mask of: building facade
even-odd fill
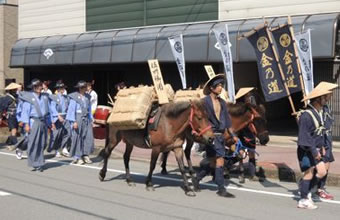
[[[248,41],[237,38],[263,22],[263,15],[271,26],[286,23],[286,15],[291,15],[295,32],[311,28],[313,49],[315,83],[324,80],[339,83],[339,57],[340,53],[339,28],[340,1],[325,0],[271,1],[249,0],[120,0],[113,1],[105,0],[21,0],[19,7],[19,39],[12,50],[11,66],[24,69],[25,83],[34,77],[55,81],[61,78],[66,79],[70,89],[78,79],[95,80],[95,89],[99,94],[99,103],[107,104],[106,93],[114,94],[114,84],[124,81],[128,85],[151,84],[152,80],[148,69],[147,60],[157,58],[160,62],[164,81],[171,84],[175,90],[181,89],[180,77],[169,46],[168,37],[179,33],[183,34],[185,51],[187,82],[189,87],[196,88],[208,79],[203,66],[207,64],[212,64],[216,72],[224,72],[220,51],[215,48],[216,40],[211,29],[228,23],[231,41],[234,69],[235,87],[253,86],[260,87],[256,62],[254,52]],[[278,132],[296,129],[295,121],[290,115],[288,99],[267,103],[267,115],[270,122],[274,122],[273,130],[279,126]],[[336,125],[334,129],[336,136],[340,137],[340,95],[337,89],[331,104],[335,114]],[[298,109],[301,105],[301,94],[294,94],[293,99]],[[284,129],[282,125],[289,126]]]
[[[0,93],[2,93],[5,86],[12,81],[23,82],[23,71],[20,69],[12,69],[9,67],[10,63],[10,57],[11,49],[17,40],[18,38],[18,29],[17,31],[18,23],[18,12],[17,1],[11,0],[0,0]]]

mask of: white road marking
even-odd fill
[[[0,191],[0,196],[8,196],[13,194],[5,192],[3,192],[5,191]]]
[[[283,197],[291,198],[295,198],[299,199],[301,197],[291,194],[274,192],[268,191],[251,189],[242,187],[231,186],[226,187],[229,189],[241,191],[249,192],[268,195]],[[54,162],[62,164],[67,165],[75,166],[90,169],[101,170],[101,168],[99,167],[87,165],[82,165],[70,164],[72,163],[58,161],[58,160],[49,159],[45,161],[52,162]],[[171,181],[182,182],[184,181],[181,179],[171,178],[167,177],[157,176],[154,175],[153,178],[158,179]],[[322,202],[334,204],[339,204],[340,206],[340,201],[334,200],[327,200],[321,199]],[[113,169],[108,168],[107,171],[116,173],[125,174],[125,171],[121,170]],[[216,187],[216,185],[215,184],[207,183],[200,183],[200,185],[212,187]],[[5,155],[11,156],[15,157],[17,155],[13,154],[4,152],[0,152],[0,154]],[[145,177],[146,175],[141,173],[131,172],[132,175],[143,176]],[[1,196],[1,192],[0,190],[0,194]]]

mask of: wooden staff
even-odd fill
[[[279,61],[278,55],[274,46],[273,41],[269,32],[268,27],[269,26],[265,25],[266,32],[268,36],[273,52],[275,57],[275,59],[278,65],[280,73],[285,89],[288,96],[289,101],[293,112],[293,115],[296,115],[296,112],[294,104],[288,87],[287,85],[283,71]]]
[[[256,32],[264,27],[267,23],[266,21],[265,24],[261,24],[254,28],[250,31],[246,33],[241,35],[241,36],[238,37],[238,40],[243,40],[241,39],[247,38],[252,35],[256,33]]]
[[[114,101],[113,101],[111,96],[109,95],[111,94],[107,94],[107,95],[110,100],[108,103],[113,106],[114,105]]]
[[[303,98],[305,98],[306,94],[304,83],[302,76],[302,73],[299,58],[296,42],[294,32],[292,25],[291,17],[289,15],[288,18],[288,24],[292,37],[293,43],[296,59],[296,61],[298,69],[299,76],[300,82],[301,87],[303,95]],[[305,106],[306,107],[308,103],[306,99],[304,102]]]

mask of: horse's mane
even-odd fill
[[[176,117],[182,113],[183,111],[187,110],[190,106],[190,102],[188,102],[182,101],[184,102],[179,102],[173,103],[166,105],[165,113],[167,117]]]
[[[190,102],[188,101],[184,101],[173,103],[170,104],[166,106],[165,113],[167,117],[176,117],[186,110],[192,105],[190,104],[192,103],[194,105],[205,115],[206,115],[206,111],[204,103],[202,99],[198,100],[192,100],[191,103]]]
[[[241,103],[231,104],[233,103],[228,103],[228,111],[230,115],[235,117],[239,117],[243,115],[248,111],[250,110],[250,106],[244,103],[240,102]]]

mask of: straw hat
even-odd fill
[[[313,99],[324,95],[332,93],[332,91],[323,88],[319,89],[321,88],[314,88],[303,100],[302,98],[302,102],[306,101],[307,100]]]
[[[243,87],[245,88],[240,88],[237,93],[235,97],[236,100],[242,97],[248,93],[255,89],[255,87]]]
[[[315,88],[315,89],[328,90],[332,90],[337,88],[339,86],[336,84],[323,81],[319,83]]]
[[[220,80],[225,81],[226,77],[225,79],[225,74],[218,74],[208,80],[205,84],[203,88],[203,94],[205,95],[209,95],[210,93],[210,87],[212,83],[218,81],[216,80]]]
[[[5,90],[12,90],[20,88],[22,86],[20,84],[14,83],[13,82],[11,83],[6,87],[5,86]]]

